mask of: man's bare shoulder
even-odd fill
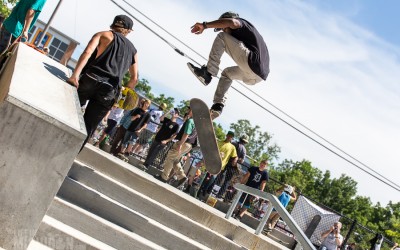
[[[101,38],[108,38],[112,39],[113,37],[113,33],[110,31],[102,31],[97,33],[93,36],[97,36]]]

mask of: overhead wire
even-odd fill
[[[233,86],[231,86],[234,90],[258,106],[272,115],[292,128],[316,143],[347,162],[374,178],[389,186],[398,191],[400,191],[400,186],[393,181],[385,177],[357,159],[338,147],[303,124],[276,106],[271,103],[263,97],[256,93],[240,82],[236,81],[237,82],[249,91],[261,99],[286,116],[331,146],[345,155],[363,166],[374,173],[380,177],[378,177],[372,174],[366,170],[333,150],[310,136],[299,129],[282,118],[266,108]],[[190,60],[198,65],[203,65],[198,62],[186,54],[173,44],[149,27],[119,4],[115,0],[111,0],[113,3],[130,16],[171,47],[180,55],[186,57]],[[179,42],[196,54],[202,58],[207,61],[207,59],[178,38],[148,17],[132,5],[125,0],[121,0],[147,19]]]

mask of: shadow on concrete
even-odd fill
[[[45,68],[52,74],[62,80],[65,81],[69,78],[68,77],[65,72],[52,65],[45,63],[43,63]]]

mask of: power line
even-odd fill
[[[387,185],[400,192],[400,186],[393,181],[385,177],[357,159],[335,145],[306,126],[304,125],[288,114],[271,103],[267,100],[256,93],[240,82],[236,81],[237,82],[249,91],[267,103],[292,120],[333,147],[337,150],[349,157],[353,160],[357,162],[376,174],[382,178],[377,177],[358,165],[339,154],[294,126],[285,120],[255,101],[245,94],[233,86],[230,87],[236,91],[243,96],[258,106],[272,115],[308,138],[342,159],[369,175]],[[113,0],[111,0],[112,2],[146,28],[151,32],[162,40],[166,43],[182,56],[186,57],[190,60],[198,65],[202,65],[196,61],[177,48],[176,46],[167,40],[152,29],[146,25],[140,20],[134,16],[124,8]],[[132,8],[165,32],[205,60],[207,59],[189,46],[159,25],[125,0],[121,0]]]

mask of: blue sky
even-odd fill
[[[398,83],[400,78],[400,38],[395,26],[400,23],[397,12],[400,2],[395,0],[383,1],[361,1],[356,0],[318,1],[271,0],[211,1],[148,0],[144,1],[128,1],[201,54],[206,58],[216,33],[209,30],[198,36],[190,34],[190,27],[197,21],[211,21],[227,10],[237,11],[243,17],[250,20],[260,31],[268,45],[271,58],[271,73],[266,81],[249,88],[263,97],[339,147],[390,179],[396,180],[399,185],[400,165],[398,141],[400,141],[400,87]],[[390,200],[400,201],[400,193],[379,182],[323,149],[239,95],[232,90],[222,117],[217,120],[226,127],[239,119],[247,119],[273,135],[273,142],[282,147],[281,159],[308,160],[323,171],[330,170],[335,178],[343,173],[352,177],[359,183],[358,193],[385,204]],[[134,31],[128,37],[139,50],[139,70],[142,77],[148,79],[154,91],[172,96],[178,101],[198,96],[210,104],[218,80],[205,87],[198,83],[185,65],[188,59],[180,56],[135,20]],[[113,17],[123,12],[108,0],[98,0],[93,11],[93,0],[70,0],[63,2],[58,15],[53,22],[54,27],[85,45],[95,32],[108,29]],[[201,64],[206,62],[131,9],[129,11]],[[234,82],[234,86],[272,111],[281,114],[239,84]],[[40,18],[46,21],[58,0],[48,0]],[[223,56],[221,68],[232,65],[230,58]],[[117,1],[129,9],[122,1]]]
[[[400,33],[397,32],[400,22],[399,14],[400,6],[400,1],[394,0],[377,1],[375,0],[331,0],[327,1],[312,1],[317,7],[330,12],[338,13],[371,31],[383,38],[390,43],[400,45]]]

